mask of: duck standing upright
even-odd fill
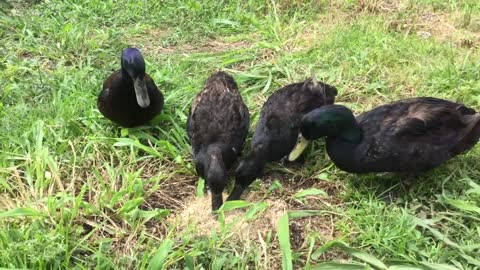
[[[332,104],[337,94],[337,89],[330,85],[318,82],[312,73],[312,78],[299,83],[290,84],[278,90],[270,96],[262,108],[259,121],[256,128],[251,144],[251,150],[241,162],[236,170],[236,180],[235,185],[227,200],[238,200],[244,191],[254,180],[262,175],[264,167],[267,162],[279,160],[287,156],[294,147],[299,135],[299,123],[302,116],[312,110],[327,104]]]
[[[164,97],[155,84],[153,80],[145,71],[145,62],[143,57],[139,50],[135,48],[128,48],[122,51],[121,62],[121,69],[114,72],[104,81],[103,88],[98,97],[97,104],[99,111],[107,118],[119,125],[125,127],[134,127],[146,124],[162,111],[164,103]]]
[[[212,193],[212,210],[218,210],[223,203],[222,193],[228,181],[228,171],[233,165],[242,150],[249,128],[249,112],[241,96],[236,83],[230,75],[221,71],[214,74],[206,81],[204,89],[197,95],[193,102],[187,122],[187,132],[192,146],[197,174],[204,178]]]
[[[335,165],[342,170],[353,173],[384,172],[394,172],[414,176],[419,173],[436,167],[450,159],[470,149],[478,142],[480,135],[480,114],[458,103],[431,97],[422,97],[402,100],[378,107],[362,114],[355,118],[351,110],[341,105],[324,106],[305,115],[302,119],[300,125],[301,134],[307,140],[312,140],[322,137],[327,137],[326,142],[327,153]],[[300,155],[297,146],[288,159],[293,160]],[[301,139],[299,145],[305,141]]]

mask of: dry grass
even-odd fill
[[[397,12],[407,8],[410,1],[398,0],[359,0],[357,5],[356,10],[360,12],[368,12],[378,14],[385,14]]]
[[[454,44],[457,46],[469,48],[477,48],[480,43],[480,31],[474,26],[470,27],[462,25],[465,15],[457,12],[451,13],[436,11],[417,10],[417,12],[407,17],[389,20],[387,27],[395,31],[404,33],[405,35],[414,34],[427,39],[432,38],[440,42],[445,42]],[[469,25],[476,24],[476,20],[467,24]]]
[[[203,198],[193,198],[182,211],[172,217],[167,221],[178,225],[177,229],[180,234],[186,233],[209,237],[214,230],[217,234],[222,233],[222,228],[226,228],[228,232],[225,240],[229,246],[260,247],[260,259],[265,269],[279,269],[281,262],[281,255],[276,238],[277,236],[277,225],[280,218],[288,212],[299,208],[298,205],[292,204],[292,200],[285,200],[280,197],[263,199],[262,201],[266,204],[266,209],[252,219],[246,219],[245,214],[245,210],[241,209],[229,211],[225,213],[225,224],[222,226],[211,213],[210,208],[210,197]],[[333,214],[326,213],[325,215],[315,216],[292,220],[290,223],[290,241],[292,246],[292,250],[297,251],[306,250],[309,248],[307,240],[312,231],[321,236],[322,241],[315,244],[318,246],[339,236],[339,232],[335,229],[334,222],[336,218]],[[252,202],[259,202],[259,195],[254,193],[249,193],[245,200]],[[268,244],[268,249],[266,242],[271,233],[274,241]],[[327,253],[323,256],[329,256],[330,259],[334,258],[338,258],[337,255]],[[309,208],[315,207],[308,201]]]
[[[339,9],[334,12],[331,12],[318,16],[317,20],[303,29],[294,36],[289,38],[284,42],[282,50],[289,51],[287,52],[294,53],[300,51],[307,51],[318,46],[318,44],[322,43],[322,40],[338,27],[345,24],[352,20],[355,15],[343,11]]]
[[[180,55],[187,56],[198,53],[217,53],[226,52],[234,50],[245,49],[251,48],[252,44],[246,40],[234,41],[230,41],[226,38],[210,39],[206,39],[200,42],[176,44],[170,44],[166,45],[162,43],[166,36],[173,34],[167,30],[159,29],[150,29],[138,35],[127,38],[128,42],[140,49],[148,55]]]

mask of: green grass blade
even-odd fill
[[[430,270],[430,268],[424,266],[408,265],[389,265],[388,270]]]
[[[277,226],[277,230],[279,242],[282,253],[282,269],[285,270],[293,270],[292,255],[291,247],[290,245],[289,222],[288,214],[286,212],[280,219]]]
[[[293,219],[298,218],[310,217],[315,216],[319,216],[323,215],[328,212],[321,210],[300,210],[296,211],[290,211],[288,212],[289,218]]]
[[[379,269],[383,270],[387,270],[388,268],[384,263],[374,256],[360,250],[353,248],[349,246],[344,242],[337,240],[332,241],[328,242],[321,247],[311,256],[315,259],[319,257],[323,253],[327,250],[333,247],[337,247],[341,249],[351,255]]]
[[[303,198],[309,196],[315,196],[320,195],[326,197],[328,197],[328,194],[323,190],[315,188],[310,188],[308,189],[299,191],[292,196],[297,199]]]
[[[343,243],[342,244],[338,244],[338,246],[342,248],[342,249],[350,254],[355,257],[379,269],[384,270],[388,269],[386,265],[384,263],[374,256],[354,248],[352,248],[347,245]]]
[[[114,143],[114,146],[119,147],[127,147],[125,146],[137,148],[155,157],[162,157],[161,153],[160,153],[155,149],[148,146],[144,145],[138,141],[130,138],[116,138],[116,143]]]
[[[424,228],[428,230],[439,240],[440,240],[449,245],[456,248],[460,248],[457,243],[454,242],[447,237],[438,230],[430,226],[424,221],[416,217],[413,217],[412,215],[413,220],[416,224],[417,225]]]
[[[471,186],[471,189],[467,190],[466,194],[470,194],[473,193],[479,195],[480,195],[480,185],[479,185],[472,181],[469,181],[469,185]]]
[[[150,270],[159,270],[163,269],[165,261],[173,245],[173,241],[170,239],[165,239],[153,257],[148,268]]]
[[[202,198],[206,195],[204,195],[205,185],[205,180],[203,178],[199,178],[198,182],[197,183],[196,195],[198,198]]]
[[[260,213],[264,211],[264,210],[268,208],[268,204],[264,202],[258,202],[260,203],[253,204],[248,210],[245,215],[245,216],[247,219],[251,219],[255,217]]]
[[[461,270],[456,267],[444,264],[440,264],[432,263],[422,262],[421,264],[426,266],[430,268],[432,270]]]
[[[245,208],[250,206],[252,204],[242,200],[237,200],[239,201],[227,201],[221,206],[219,210],[228,211],[236,209]]]
[[[474,205],[467,202],[463,200],[455,199],[450,198],[444,195],[442,195],[442,202],[443,202],[458,209],[469,212],[480,214],[480,207]]]
[[[466,258],[466,261],[473,265],[478,266],[476,267],[480,267],[480,260],[478,258],[474,258],[471,256],[465,254],[461,254],[461,255],[465,260]]]
[[[27,216],[41,216],[45,215],[31,208],[17,208],[15,209],[14,209],[3,212],[0,213],[0,218],[14,217]]]
[[[369,269],[367,265],[353,264],[340,263],[332,262],[328,262],[324,263],[306,268],[306,270],[365,270]]]

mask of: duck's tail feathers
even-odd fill
[[[464,135],[455,146],[453,150],[454,154],[459,154],[470,149],[476,144],[477,144],[480,138],[480,113],[471,114],[463,116],[462,121],[468,126],[464,130]]]

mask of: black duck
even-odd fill
[[[251,142],[251,150],[241,162],[236,170],[236,180],[234,188],[227,200],[238,200],[244,191],[254,180],[262,175],[265,164],[270,161],[277,161],[287,156],[293,148],[299,136],[299,123],[303,115],[311,111],[324,105],[333,103],[338,90],[334,87],[317,81],[312,73],[312,78],[305,81],[288,85],[278,90],[270,96],[262,108],[259,121],[256,128],[255,133]]]
[[[421,97],[402,100],[378,107],[362,114],[355,118],[351,110],[341,105],[329,105],[315,110],[305,115],[302,119],[300,125],[301,134],[307,140],[312,140],[322,137],[326,137],[326,149],[329,156],[335,165],[342,170],[353,173],[382,172],[390,172],[406,174],[412,177],[419,173],[433,168],[470,149],[478,142],[480,135],[480,114],[458,103],[431,97]],[[298,157],[303,147],[296,147],[288,159],[293,160]]]
[[[99,110],[104,116],[120,126],[127,127],[134,127],[146,124],[162,111],[164,100],[163,94],[158,89],[151,77],[145,71],[145,63],[142,54],[135,48],[127,48],[122,52],[121,61],[121,69],[114,72],[104,81],[103,88],[98,97],[97,105]]]
[[[249,128],[249,112],[247,107],[243,101],[236,83],[232,77],[224,72],[217,72],[210,77],[206,82],[204,89],[197,95],[193,102],[187,122],[187,132],[192,146],[197,174],[204,178],[212,193],[212,210],[218,210],[223,203],[222,193],[228,181],[228,177],[227,172],[233,165],[242,150]]]

